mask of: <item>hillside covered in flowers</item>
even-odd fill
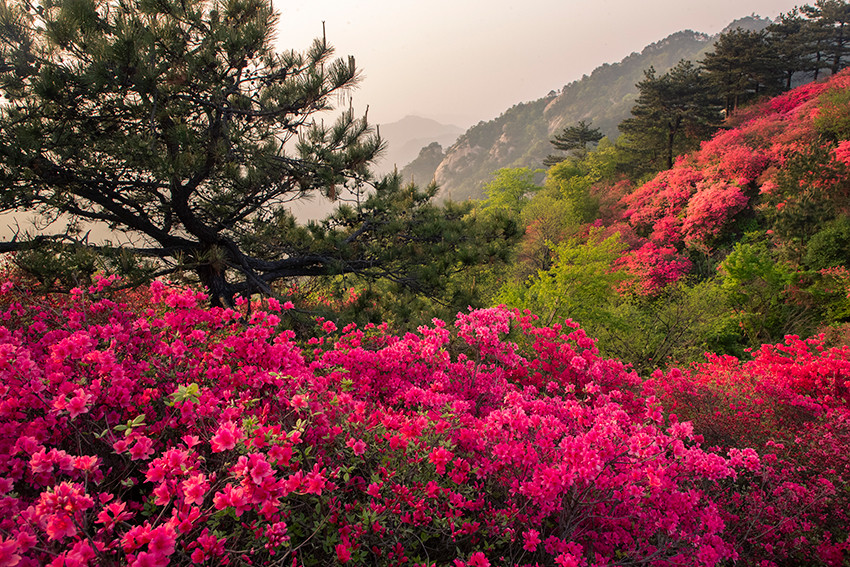
[[[398,337],[377,326],[339,328],[329,320],[317,321],[309,339],[287,330],[294,305],[270,300],[230,309],[207,308],[202,293],[156,283],[148,289],[118,291],[110,278],[68,295],[35,297],[13,278],[0,287],[0,566],[48,565],[472,565],[760,565],[811,564],[839,566],[847,562],[850,488],[848,385],[850,350],[794,338],[758,351],[751,362],[716,356],[694,369],[658,372],[645,381],[618,361],[601,358],[593,340],[574,323],[542,325],[531,316],[503,308],[475,310]]]
[[[672,168],[635,181],[622,173],[622,163],[628,153],[623,147],[602,141],[597,149],[568,158],[548,169],[544,186],[534,185],[530,170],[502,170],[488,188],[490,197],[482,204],[482,211],[511,210],[527,229],[517,248],[516,264],[510,277],[500,279],[494,302],[531,310],[550,322],[569,317],[581,323],[606,354],[623,359],[648,372],[671,362],[695,362],[707,351],[743,356],[746,350],[781,341],[785,335],[813,336],[822,333],[843,342],[850,305],[847,300],[850,240],[850,75],[845,71],[822,81],[810,83],[736,112],[696,151],[678,156]]]

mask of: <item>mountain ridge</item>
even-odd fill
[[[380,158],[375,168],[376,172],[380,174],[390,173],[396,168],[400,168],[415,159],[422,148],[434,142],[438,143],[442,146],[450,146],[464,132],[464,128],[451,124],[445,124],[436,120],[412,114],[408,115],[397,121],[378,125],[381,136],[387,143],[386,153]]]
[[[480,122],[464,132],[444,152],[432,175],[428,175],[435,160],[434,148],[422,148],[422,154],[400,170],[408,181],[414,172],[419,183],[435,180],[440,187],[437,199],[458,201],[483,197],[483,186],[497,170],[506,167],[542,167],[543,159],[553,150],[548,140],[563,127],[581,120],[589,121],[612,141],[618,135],[617,126],[629,113],[637,94],[636,83],[642,80],[644,71],[653,65],[660,74],[666,72],[682,59],[697,60],[710,50],[716,37],[690,30],[681,30],[646,46],[639,52],[634,52],[618,62],[602,64],[591,72],[536,100],[517,103],[494,119]],[[762,29],[771,21],[754,15],[733,21],[725,28]]]

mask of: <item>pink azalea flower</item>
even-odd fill
[[[125,502],[111,502],[106,507],[97,514],[96,523],[103,524],[104,528],[111,531],[117,523],[132,518],[133,514],[125,510],[126,506]]]
[[[153,554],[161,556],[169,556],[174,553],[176,537],[174,530],[166,526],[159,526],[151,531],[148,546],[149,551]]]
[[[98,462],[98,458],[93,456],[79,456],[74,459],[74,468],[81,471],[90,472],[94,470]]]
[[[563,553],[555,558],[555,563],[560,567],[578,567],[579,563],[573,555],[569,553]]]
[[[66,405],[72,419],[89,411],[88,404],[92,397],[92,396],[79,389],[75,390],[75,396]]]
[[[429,461],[436,466],[437,474],[444,474],[446,469],[446,465],[453,459],[454,455],[451,451],[443,447],[439,447],[430,452],[429,457]]]
[[[232,421],[227,421],[220,426],[211,441],[212,452],[222,452],[226,450],[231,450],[235,448],[237,442],[242,440],[244,436],[239,426]]]
[[[850,166],[850,140],[844,140],[839,142],[837,146],[834,151],[836,159],[845,165]]]
[[[182,484],[184,495],[184,501],[188,504],[202,505],[206,493],[209,488],[209,484],[206,479],[206,475],[202,474],[196,474],[187,479]]]
[[[306,475],[304,479],[304,491],[309,494],[315,494],[320,495],[327,484],[327,481],[324,475],[325,469],[319,470],[319,465],[315,464],[311,472]]]
[[[21,556],[17,553],[19,549],[17,542],[13,539],[5,540],[0,536],[0,567],[14,567],[20,562]]]
[[[71,517],[66,514],[56,513],[58,514],[52,514],[46,517],[46,523],[45,530],[50,540],[60,540],[66,537],[73,537],[78,532]]]
[[[539,531],[533,529],[529,529],[523,533],[524,542],[523,547],[526,551],[532,552],[536,550],[541,541]]]
[[[352,449],[354,455],[359,456],[363,455],[366,451],[367,447],[366,443],[361,439],[352,439],[347,440],[347,446]]]
[[[131,460],[141,460],[149,458],[154,452],[152,440],[145,436],[140,436],[136,438],[136,442],[130,449]]]
[[[336,552],[338,560],[342,563],[347,563],[351,559],[351,555],[350,550],[345,544],[341,543],[336,545]]]

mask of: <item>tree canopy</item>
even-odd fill
[[[813,35],[823,41],[821,45],[826,59],[824,66],[828,68],[831,74],[835,74],[846,65],[847,58],[850,54],[850,6],[843,0],[817,0],[814,6],[806,5],[802,7],[803,13],[809,18],[810,24],[809,36]],[[822,59],[818,50],[818,63]]]
[[[0,211],[28,211],[70,223],[70,230],[54,237],[22,235],[0,246],[3,251],[27,249],[51,241],[105,251],[109,246],[93,246],[72,229],[83,223],[99,223],[112,229],[124,252],[154,259],[160,274],[188,268],[209,288],[214,303],[230,303],[236,294],[254,291],[271,292],[271,285],[282,278],[353,272],[415,286],[419,284],[407,268],[384,258],[389,241],[400,238],[396,221],[407,216],[404,243],[447,243],[421,215],[442,223],[423,191],[402,187],[397,177],[374,181],[368,167],[384,145],[363,116],[357,116],[350,106],[326,124],[322,115],[357,85],[359,72],[352,57],[337,59],[324,36],[304,52],[276,52],[273,43],[277,15],[267,0],[119,0],[64,0],[34,4],[20,0],[0,0],[0,91],[5,99],[0,114]],[[292,201],[311,195],[352,200],[352,205],[319,226],[297,227],[289,209]],[[447,247],[464,246],[461,235]]]
[[[782,78],[784,67],[777,55],[779,51],[769,44],[767,31],[752,31],[739,28],[721,35],[715,43],[713,52],[707,54],[702,62],[708,81],[725,100],[726,114],[731,114],[744,102],[762,94],[775,94],[781,90]]]
[[[673,164],[673,156],[693,148],[694,144],[714,130],[720,119],[719,109],[714,103],[701,69],[689,61],[681,61],[665,75],[658,76],[654,68],[647,69],[644,80],[637,84],[639,95],[631,111],[632,117],[623,121],[619,127],[629,140],[633,148],[647,154],[650,161],[659,162],[669,169]]]
[[[596,144],[604,137],[600,129],[591,127],[591,123],[581,119],[577,124],[565,127],[549,141],[557,150],[575,153],[582,155],[586,153],[589,144]],[[544,165],[549,166],[554,165],[566,159],[566,156],[550,154],[543,161]]]

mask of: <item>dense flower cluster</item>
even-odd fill
[[[850,140],[845,140],[840,142],[834,151],[836,159],[845,165],[850,167]]]
[[[650,241],[659,250],[670,246],[682,253],[692,250],[711,252],[720,236],[734,230],[737,222],[752,215],[754,210],[769,210],[770,222],[780,228],[797,222],[812,224],[809,217],[800,220],[801,211],[813,203],[833,203],[845,208],[850,156],[847,139],[832,140],[818,134],[824,123],[843,121],[847,106],[821,98],[850,90],[850,73],[842,72],[824,82],[807,84],[732,117],[728,128],[702,144],[700,151],[679,158],[672,168],[661,172],[654,178],[622,198],[623,218],[644,240],[632,246],[635,251]],[[663,261],[645,251],[628,259],[625,265],[644,288],[653,290],[652,267]],[[801,161],[805,155],[812,155],[811,163]],[[789,174],[789,167],[801,171]],[[838,117],[829,121],[830,112]],[[784,192],[777,189],[784,184]]]
[[[748,560],[746,545],[766,541],[786,554],[802,547],[782,530],[741,536],[748,522],[781,527],[789,506],[751,520],[742,513],[758,511],[757,497],[790,503],[791,494],[818,503],[839,490],[834,473],[830,484],[783,484],[780,496],[754,490],[753,477],[784,474],[753,451],[732,446],[708,451],[700,445],[691,425],[665,413],[652,381],[645,384],[619,362],[599,358],[593,340],[573,324],[537,327],[532,317],[498,307],[461,314],[453,328],[440,321],[399,338],[376,326],[338,328],[323,320],[314,337],[300,344],[286,327],[287,307],[273,300],[237,311],[201,308],[202,294],[158,284],[129,298],[139,307],[131,308],[103,282],[67,297],[30,298],[16,285],[3,285],[0,301],[0,566],[283,564],[484,565],[715,565],[728,559]],[[830,412],[840,407],[845,394],[820,374],[789,370],[801,391],[813,385],[831,393]],[[822,531],[816,541],[822,557],[841,557],[846,533]],[[847,372],[838,358],[826,357],[840,374]],[[811,505],[812,515],[827,508]]]
[[[723,182],[717,182],[709,186],[701,188],[690,200],[685,218],[682,227],[686,244],[693,247],[698,247],[707,242],[711,242],[720,233],[723,222],[744,209],[749,200],[740,187]]]
[[[641,247],[626,254],[617,261],[617,266],[621,266],[629,273],[636,276],[633,281],[629,281],[623,288],[633,293],[649,296],[653,295],[672,283],[679,281],[691,268],[692,264],[690,260],[683,256],[672,246],[658,246],[654,241],[648,241]]]
[[[789,335],[784,343],[762,346],[747,363],[730,356],[710,356],[707,361],[686,372],[674,369],[666,374],[657,372],[653,379],[659,399],[682,419],[689,419],[706,444],[720,450],[744,446],[758,449],[763,466],[750,476],[751,488],[745,495],[734,491],[717,497],[728,514],[724,519],[739,539],[738,545],[749,557],[773,563],[810,563],[817,557],[821,564],[839,567],[850,557],[850,451],[850,347],[824,348],[823,336],[805,340]]]
[[[821,82],[813,82],[801,86],[771,99],[768,103],[769,108],[773,111],[784,115],[795,112],[802,104],[816,97],[829,88],[827,83]]]

